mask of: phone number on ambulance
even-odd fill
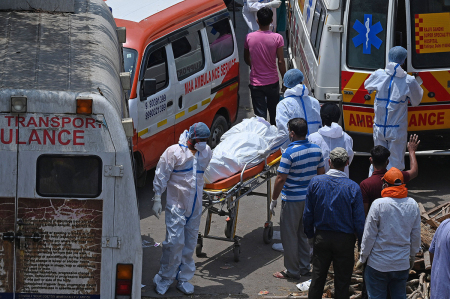
[[[146,120],[161,113],[166,110],[166,105],[165,103],[157,107],[153,108],[152,108],[148,111],[145,112],[145,118]]]
[[[145,109],[151,108],[165,102],[166,100],[166,95],[164,94],[151,100],[145,103]]]

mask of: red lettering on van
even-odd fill
[[[83,134],[85,132],[82,130],[74,130],[73,133],[73,145],[85,145],[85,143],[84,142],[78,142],[77,139],[81,139],[79,140],[82,141],[84,138],[84,136],[82,135],[81,136],[77,134]]]
[[[71,140],[70,139],[66,139],[68,140],[64,142],[62,140],[62,134],[65,133],[68,135],[72,134],[69,132],[71,131],[65,130],[61,130],[58,134],[58,142],[62,145],[67,145],[69,144]]]
[[[18,145],[22,144],[26,144],[26,142],[20,141],[19,138],[19,131],[20,130],[16,129],[16,144],[20,144]]]
[[[37,127],[37,124],[34,118],[35,117],[30,117],[30,118],[26,126],[27,127],[32,126]]]
[[[50,130],[50,131],[52,135],[50,136],[49,130],[44,130],[43,135],[43,144],[46,145],[47,143],[47,139],[49,140],[50,144],[55,145],[55,130]]]
[[[366,126],[365,123],[365,119],[364,115],[362,115],[356,114],[357,126],[365,127]]]
[[[8,119],[8,126],[11,126],[11,120],[14,119],[14,116],[5,116],[6,119]]]
[[[70,124],[71,120],[69,117],[63,117],[62,120],[62,128],[64,128],[66,124]]]
[[[31,144],[33,142],[38,142],[36,143],[41,144],[41,142],[40,138],[36,129],[33,129],[30,135],[28,144]]]
[[[444,120],[445,112],[438,112],[437,117],[437,123],[438,125],[442,125],[444,124]]]
[[[94,127],[95,129],[95,120],[91,118],[87,118],[86,121],[86,127],[87,129],[89,125],[91,125],[93,129]]]
[[[4,144],[10,144],[12,142],[13,136],[13,129],[9,129],[9,137],[7,141],[5,138],[5,130],[7,130],[2,128],[1,131],[1,143]]]
[[[409,125],[409,127],[413,126],[417,126],[417,124],[416,115],[414,114],[412,114],[410,120],[408,127]]]
[[[428,124],[433,125],[435,125],[436,122],[435,118],[436,120],[436,114],[434,113],[430,113],[428,117]],[[426,114],[425,115],[426,117]]]
[[[59,118],[57,117],[52,117],[51,120],[51,127],[54,127],[55,128],[60,126]]]
[[[353,114],[351,113],[350,115],[349,126],[353,126],[351,125],[357,126],[355,118]]]

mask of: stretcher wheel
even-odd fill
[[[265,244],[269,244],[272,240],[273,234],[273,226],[268,226],[264,228],[263,235],[263,240]]]
[[[240,258],[240,245],[234,245],[233,251],[234,255],[234,262],[239,262]]]
[[[203,245],[201,244],[197,244],[196,246],[195,253],[196,251],[196,256],[199,257],[202,255],[202,249]]]
[[[228,218],[226,222],[226,226],[224,230],[224,233],[227,238],[231,238],[233,222],[233,219],[232,218]]]

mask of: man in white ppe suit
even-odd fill
[[[267,149],[259,154],[266,154],[280,148],[283,153],[290,144],[289,135],[289,131],[287,125],[289,121],[294,118],[302,118],[306,120],[308,128],[308,136],[313,133],[317,132],[321,125],[322,121],[320,117],[320,105],[318,100],[313,97],[309,96],[308,88],[302,83],[304,78],[302,72],[297,69],[291,69],[286,72],[283,78],[283,85],[288,88],[284,94],[284,99],[278,103],[276,110],[276,123],[278,130],[278,135]]]
[[[162,210],[161,195],[167,189],[166,205],[165,210],[166,238],[162,246],[162,253],[160,270],[153,280],[156,287],[156,292],[161,295],[165,294],[168,289],[175,279],[178,281],[177,288],[185,294],[193,294],[194,286],[188,282],[193,277],[195,270],[195,264],[193,254],[197,243],[198,233],[201,217],[203,184],[204,186],[203,174],[211,159],[213,153],[206,142],[210,134],[209,128],[203,123],[199,122],[190,127],[189,132],[185,130],[179,138],[179,143],[171,146],[163,153],[157,165],[153,184],[155,192],[153,210],[159,219]]]
[[[353,147],[353,140],[347,133],[343,132],[342,127],[338,124],[341,114],[339,107],[333,103],[328,102],[323,104],[320,110],[320,115],[322,119],[322,123],[323,127],[318,130],[318,132],[309,135],[308,141],[317,145],[321,148],[325,166],[325,173],[330,169],[329,161],[330,159],[330,153],[334,148],[339,147],[343,148],[347,151],[350,165],[354,156]],[[345,166],[344,171],[349,176],[349,166]]]
[[[259,30],[259,26],[257,22],[257,11],[263,7],[267,7],[272,9],[273,13],[273,21],[270,28],[273,32],[276,32],[276,10],[281,4],[281,0],[244,0],[243,17],[249,28],[249,32],[251,32]]]
[[[405,61],[407,57],[407,50],[399,46],[391,48],[388,55],[389,61],[385,69],[380,69],[374,72],[365,82],[365,88],[369,93],[377,91],[374,106],[375,120],[374,118],[373,132],[374,146],[381,145],[387,148],[391,153],[387,169],[394,167],[401,170],[405,169],[404,158],[407,142],[407,130],[408,124],[407,120],[408,106],[408,101],[413,106],[418,106],[422,100],[423,90],[413,76],[408,75],[401,66]]]

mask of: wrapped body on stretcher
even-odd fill
[[[229,177],[243,170],[246,164],[251,161],[247,168],[255,166],[264,161],[267,156],[278,150],[281,144],[277,145],[273,143],[277,141],[278,129],[262,118],[258,117],[254,117],[244,120],[236,125],[221,136],[221,141],[213,151],[212,159],[204,174],[204,179],[206,184],[210,184]]]

